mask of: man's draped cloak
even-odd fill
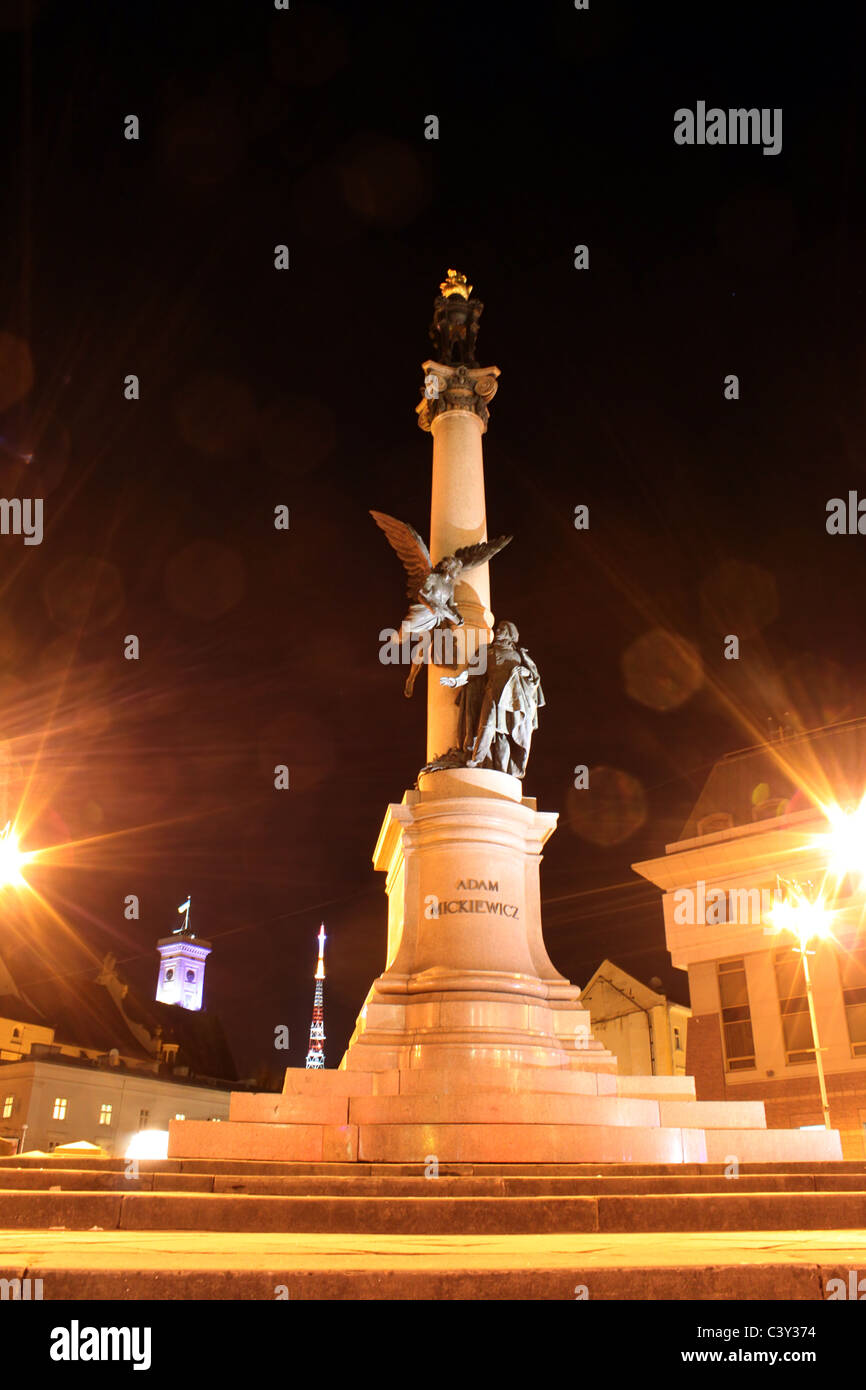
[[[499,650],[496,643],[490,643],[487,654],[488,665],[485,675],[470,675],[466,685],[458,690],[460,709],[458,736],[461,748],[468,754],[467,766],[490,767],[521,778],[525,772],[532,734],[538,726],[537,709],[545,703],[537,668],[525,648]]]

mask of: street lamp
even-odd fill
[[[786,896],[774,906],[768,915],[769,920],[778,931],[789,931],[796,937],[798,944],[791,949],[800,955],[802,962],[823,1114],[825,1126],[828,1130],[832,1128],[821,1052],[808,956],[816,953],[808,949],[809,941],[830,938],[833,912],[825,907],[822,893],[813,902],[802,887],[796,880],[785,880],[777,876],[778,883],[785,886]]]

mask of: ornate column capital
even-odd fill
[[[426,431],[430,431],[435,420],[440,414],[450,411],[463,411],[475,414],[480,420],[482,431],[486,428],[489,417],[489,403],[498,390],[499,367],[469,367],[464,364],[447,365],[435,360],[427,360],[422,365],[425,375],[422,400],[416,408],[419,426]]]

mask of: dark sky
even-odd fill
[[[369,862],[387,803],[400,800],[424,759],[424,697],[403,701],[400,674],[378,662],[378,632],[402,617],[403,578],[368,508],[428,526],[431,440],[415,424],[433,297],[449,265],[466,272],[485,304],[478,357],[503,371],[485,444],[489,529],[516,537],[493,567],[493,609],[516,622],[541,671],[546,699],[524,789],[562,817],[543,864],[546,942],[557,968],[582,985],[605,956],[685,1000],[685,981],[666,957],[659,895],[629,869],[677,837],[714,759],[764,733],[770,716],[810,726],[863,713],[863,537],[826,535],[826,501],[866,487],[864,464],[864,13],[856,6],[804,11],[764,4],[670,7],[605,3],[459,7],[235,3],[39,4],[0,3],[0,94],[4,136],[0,308],[0,492],[46,499],[43,545],[0,536],[0,702],[11,815],[23,795],[30,845],[76,842],[31,876],[53,910],[6,918],[0,946],[15,962],[20,986],[57,970],[74,979],[109,948],[137,986],[155,986],[155,940],[177,924],[176,905],[192,893],[192,926],[213,941],[206,997],[223,1018],[243,1072],[274,1062],[274,1027],[289,1024],[295,1066],[306,1054],[317,924],[328,927],[327,1058],[335,1066],[385,952],[385,886]],[[783,109],[783,148],[676,146],[674,111],[697,103]],[[601,770],[587,794],[571,790],[574,766]],[[741,635],[740,661],[723,660],[724,634]],[[124,894],[140,895],[141,920],[123,920]],[[590,506],[590,530],[578,533],[571,520],[578,503]],[[290,766],[291,791],[272,789],[276,763]],[[123,400],[125,374],[140,375],[141,400]],[[290,246],[290,271],[273,269],[275,244]],[[123,638],[139,635],[141,660],[123,660]],[[575,244],[589,245],[590,270],[573,269]],[[271,524],[279,503],[292,511],[288,534]],[[740,400],[723,399],[726,374],[739,375]],[[127,115],[140,117],[140,140],[122,138]],[[439,116],[439,141],[424,140],[427,115]]]

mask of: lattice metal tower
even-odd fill
[[[325,1038],[323,1016],[323,983],[325,978],[324,961],[325,930],[322,922],[318,935],[319,951],[315,977],[315,989],[309,1048],[305,1065],[307,1069],[325,1067],[324,1047]]]

